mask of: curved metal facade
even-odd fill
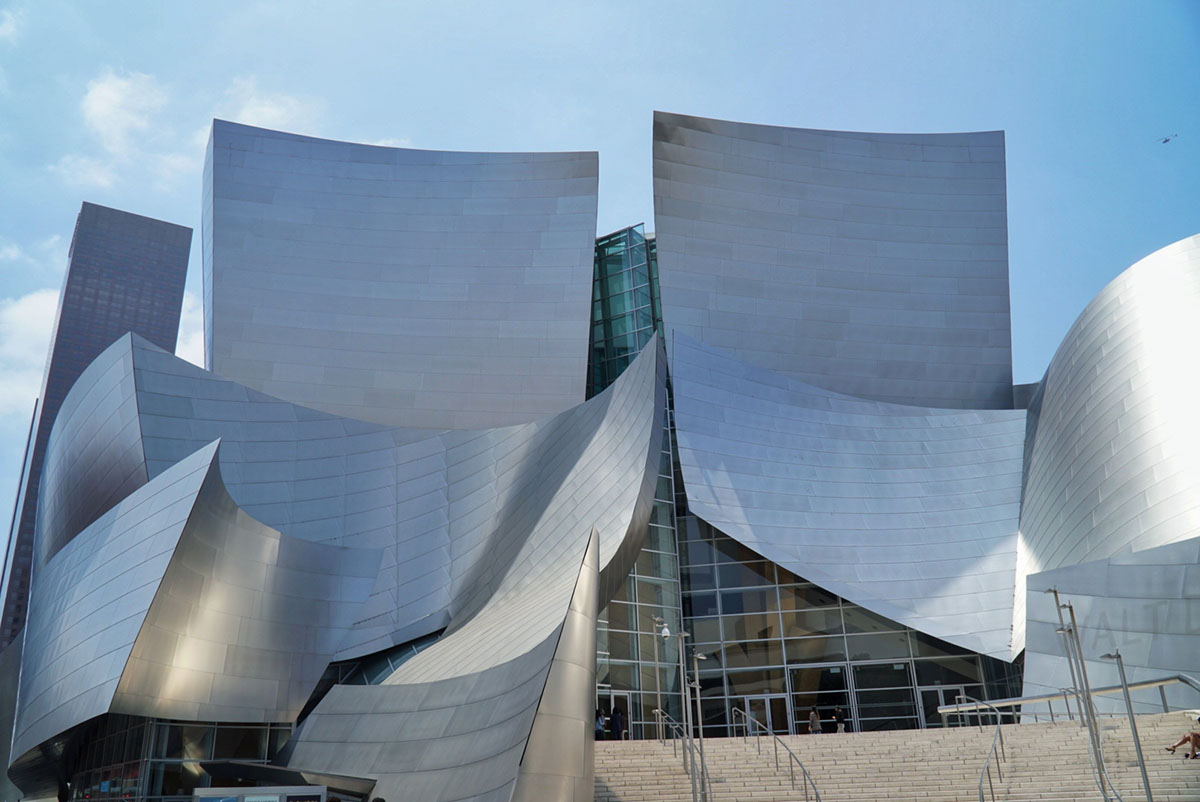
[[[47,449],[47,472],[58,492],[74,496],[46,506],[37,537],[46,544],[38,567],[11,772],[27,791],[54,791],[54,775],[41,746],[104,712],[203,721],[293,721],[332,659],[365,654],[444,628],[441,640],[404,665],[391,682],[408,704],[425,704],[414,688],[458,682],[450,711],[474,727],[467,688],[485,676],[500,686],[480,689],[483,700],[511,693],[528,715],[503,723],[511,754],[501,761],[513,783],[552,660],[594,664],[594,636],[561,638],[593,529],[590,593],[608,594],[626,576],[641,546],[654,496],[665,404],[665,361],[655,340],[612,387],[587,403],[542,421],[492,430],[432,432],[357,422],[280,401],[212,375],[130,334],[110,347],[74,387]],[[473,757],[457,748],[442,753],[442,772],[464,777],[479,769]],[[122,499],[103,473],[111,467],[121,476]],[[579,721],[581,738],[590,737],[590,713]],[[344,697],[337,689],[317,709]],[[477,776],[498,777],[496,765]]]
[[[1200,235],[1165,247],[1135,264],[1104,288],[1079,316],[1053,358],[1033,402],[1021,527],[1027,574],[1172,543],[1197,535],[1200,525],[1200,423],[1195,410],[1200,387],[1190,366],[1200,345]]]
[[[760,554],[815,583],[880,614],[976,652],[1012,659],[1011,636],[1025,421],[1024,411],[956,411],[901,406],[843,396],[742,362],[678,334],[675,344],[672,376],[680,462],[691,511]]]
[[[214,441],[130,495],[77,536],[36,572],[12,753],[17,763],[35,767],[43,758],[38,745],[95,716],[108,712],[192,720],[278,721],[295,719],[368,595],[378,572],[379,551],[316,544],[288,537],[250,518],[230,499],[221,480]]]
[[[884,134],[781,128],[655,112],[654,123],[654,201],[663,315],[666,326],[746,361],[826,389],[871,399],[933,407],[1012,408],[1004,138],[1002,132],[939,134]]]
[[[213,372],[279,398],[359,420],[421,428],[475,429],[523,422],[561,411],[584,401],[599,162],[595,153],[464,153],[411,150],[330,141],[219,121],[213,123],[206,166],[203,217],[207,358]]]
[[[1200,431],[1195,406],[1199,386],[1190,365],[1200,344],[1200,236],[1192,236],[1152,253],[1117,277],[1089,303],[1060,345],[1031,403],[1021,524],[1021,574],[1028,577],[1027,688],[1069,685],[1053,608],[1039,592],[1054,585],[1078,606],[1085,651],[1090,657],[1119,646],[1134,678],[1194,671],[1196,648],[1190,629],[1200,612],[1195,603],[1197,535],[1200,531]],[[1094,680],[1110,669],[1088,665]]]

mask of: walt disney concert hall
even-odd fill
[[[652,737],[655,708],[681,720],[680,635],[707,658],[698,673],[700,732],[728,736],[737,709],[784,734],[842,707],[855,731],[943,726],[937,710],[962,695],[996,701],[1071,686],[1053,590],[1070,597],[1093,681],[1115,672],[1098,655],[1120,646],[1133,681],[1194,670],[1200,635],[1200,438],[1191,362],[1200,342],[1200,236],[1169,245],[1122,272],[1079,315],[1039,383],[1013,385],[1004,133],[882,134],[783,128],[656,113],[653,120],[654,233],[638,225],[597,238],[598,154],[439,152],[342,143],[215,120],[207,148],[202,206],[205,369],[174,356],[192,230],[85,202],[78,218],[41,396],[34,410],[4,570],[0,702],[8,747],[3,799],[184,801],[205,787],[320,788],[320,801],[592,800],[594,712],[624,711],[632,737]],[[1163,705],[1190,706],[1182,688],[1164,688]]]

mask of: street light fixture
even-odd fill
[[[709,802],[709,790],[706,781],[707,777],[703,730],[703,714],[700,695],[699,660],[708,660],[707,655],[700,653],[693,646],[693,675],[695,679],[696,699],[696,715],[700,763],[700,781],[703,799]]]
[[[661,635],[664,640],[670,637],[670,633],[663,618],[659,616],[653,616],[653,622],[655,631],[651,638],[654,645],[654,667],[656,699],[656,715],[658,740],[662,743],[663,737],[662,707],[661,690],[661,682],[659,674],[659,656],[658,627],[661,627]]]
[[[1133,707],[1122,658],[1118,649],[1114,649],[1114,652],[1101,655],[1101,659],[1112,660],[1116,661],[1118,668],[1132,735],[1144,786],[1147,802],[1153,802],[1150,786],[1136,725]]]

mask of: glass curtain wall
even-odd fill
[[[681,714],[677,637],[681,627],[679,576],[675,531],[673,456],[669,429],[664,433],[656,495],[646,542],[629,577],[598,618],[597,707],[607,714],[619,707],[627,717],[630,738],[655,737],[653,710],[660,704],[677,721]],[[598,238],[595,253],[591,345],[588,375],[588,398],[606,389],[638,354],[655,333],[662,331],[654,242],[639,225]],[[668,641],[658,636],[664,623],[673,635]]]
[[[199,766],[202,760],[225,759],[262,763],[271,761],[291,736],[291,723],[253,723],[241,724],[165,721],[122,715],[108,715],[99,718],[77,742],[86,744],[70,762],[70,796],[71,800],[144,799],[159,802],[188,802],[194,788],[207,786],[208,779]]]
[[[705,736],[731,735],[732,710],[739,707],[778,733],[807,733],[810,712],[816,708],[823,732],[836,732],[833,711],[840,706],[847,716],[851,732],[944,726],[936,707],[953,703],[959,694],[981,699],[1019,695],[1019,667],[965,650],[885,618],[841,598],[768,561],[692,515],[679,519],[683,615],[697,649],[708,657],[700,676]]]

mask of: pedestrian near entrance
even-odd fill
[[[607,720],[602,710],[597,708],[595,721],[594,736],[596,741],[604,740]]]
[[[811,709],[809,716],[809,734],[818,734],[822,733],[819,716],[814,705]]]
[[[622,709],[618,707],[613,710],[611,721],[611,728],[612,738],[619,741],[624,740],[625,728],[625,718]]]
[[[836,732],[840,734],[846,732],[846,724],[847,718],[845,713],[840,706],[836,706],[833,714],[833,718],[836,725]]]

